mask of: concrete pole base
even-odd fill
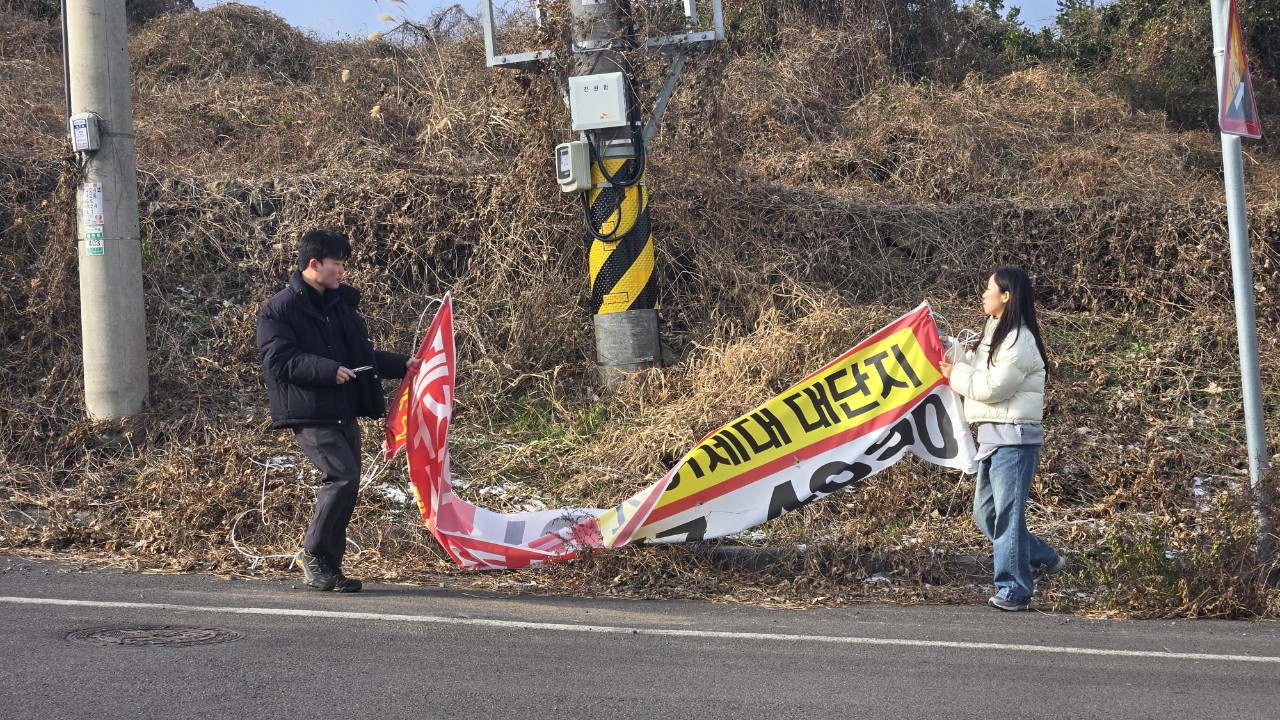
[[[661,365],[662,360],[657,311],[652,308],[594,315],[594,324],[598,366],[602,382],[607,386],[617,385],[628,375],[641,370]]]

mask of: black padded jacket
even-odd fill
[[[361,292],[346,285],[337,288],[338,299],[330,314],[341,327],[336,328],[312,299],[312,292],[298,272],[293,272],[288,285],[260,308],[257,319],[256,341],[262,362],[274,428],[303,427],[348,422],[357,417],[381,418],[386,413],[386,404],[380,379],[399,379],[405,375],[409,356],[373,350],[365,321],[359,311]],[[373,369],[358,373],[355,379],[341,386],[336,381],[338,369],[344,364],[351,369],[367,365]]]

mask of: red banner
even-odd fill
[[[383,448],[384,458],[390,460],[405,447],[408,429],[407,424],[407,410],[415,377],[421,372],[425,372],[426,360],[432,352],[430,339],[441,334],[441,324],[448,323],[448,341],[450,345],[450,367],[452,367],[452,347],[453,337],[452,330],[451,297],[447,292],[442,301],[442,307],[437,313],[414,357],[423,361],[423,365],[416,369],[409,370],[399,385],[384,425],[384,437]]]

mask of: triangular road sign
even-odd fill
[[[1248,69],[1248,64],[1237,12],[1236,0],[1230,0],[1227,12],[1228,17],[1225,60],[1220,97],[1219,121],[1222,132],[1254,138],[1261,138],[1261,128]]]

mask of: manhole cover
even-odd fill
[[[243,634],[231,630],[184,626],[133,626],[86,629],[72,632],[66,636],[70,640],[101,645],[132,646],[173,646],[180,647],[211,644],[235,641],[244,638]]]

